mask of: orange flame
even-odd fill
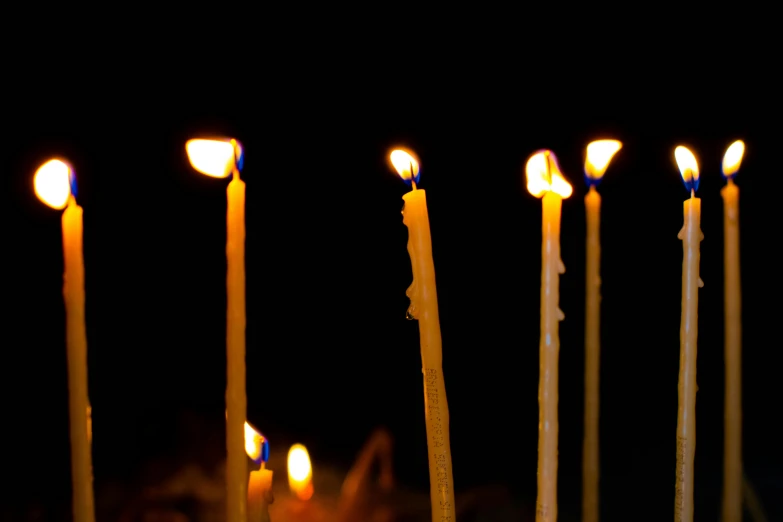
[[[556,156],[549,150],[542,150],[532,155],[527,162],[526,169],[527,190],[535,197],[541,197],[547,192],[553,192],[563,198],[567,198],[573,193],[573,188],[564,177],[560,170]]]

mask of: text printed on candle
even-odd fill
[[[687,448],[687,442],[685,437],[678,435],[677,440],[676,465],[676,479],[675,502],[675,522],[681,522],[683,518],[684,500],[684,493],[683,488],[685,481],[685,456]]]
[[[441,406],[438,388],[438,370],[432,369],[424,369],[425,379],[425,393],[427,401],[427,413],[432,429],[431,437],[432,441],[432,446],[436,451],[433,456],[437,472],[436,482],[439,492],[447,499],[451,488],[449,477],[446,455],[441,451],[445,450],[445,438],[443,420],[441,414]],[[448,500],[440,500],[440,522],[453,522],[453,507]]]

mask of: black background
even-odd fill
[[[6,492],[21,503],[69,501],[70,487],[60,215],[36,200],[31,178],[38,165],[53,156],[66,157],[76,168],[84,213],[90,394],[93,407],[95,485],[133,473],[140,464],[179,446],[178,419],[189,411],[220,424],[225,384],[225,181],[204,177],[188,167],[184,141],[203,135],[234,136],[244,144],[247,190],[248,418],[274,440],[298,440],[308,445],[314,460],[348,465],[374,426],[386,425],[395,437],[397,470],[404,485],[424,490],[428,482],[417,324],[405,320],[410,267],[400,210],[406,187],[386,164],[390,148],[401,144],[418,152],[422,167],[420,187],[427,190],[437,276],[456,491],[491,483],[505,484],[532,503],[535,497],[536,463],[541,203],[523,189],[523,163],[538,148],[552,148],[575,192],[563,205],[562,256],[567,270],[561,279],[560,446],[559,489],[562,520],[578,516],[580,503],[584,352],[584,148],[593,138],[617,138],[624,143],[599,188],[603,198],[601,437],[603,519],[661,520],[672,516],[679,346],[682,202],[687,196],[672,156],[675,145],[688,144],[700,159],[703,218],[699,336],[696,519],[716,520],[720,503],[723,432],[723,259],[720,161],[726,146],[741,137],[748,149],[738,179],[741,192],[745,467],[771,515],[780,515],[783,458],[778,425],[780,391],[778,242],[780,221],[779,106],[763,68],[747,62],[754,54],[706,47],[679,52],[675,41],[648,54],[641,39],[625,48],[619,34],[611,43],[622,56],[599,61],[600,45],[589,52],[574,39],[562,56],[551,56],[539,39],[519,40],[509,28],[503,42],[436,40],[426,50],[399,30],[382,33],[383,51],[328,29],[297,49],[295,35],[213,39],[202,26],[192,32],[167,28],[155,45],[133,32],[148,48],[128,44],[102,49],[98,36],[63,51],[54,41],[44,51],[17,56],[3,118],[2,199],[4,291],[2,387],[5,473],[14,477]],[[273,26],[269,20],[256,28],[260,34]]]

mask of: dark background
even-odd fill
[[[316,461],[348,466],[373,427],[384,425],[395,435],[397,472],[405,486],[425,491],[428,481],[417,324],[404,320],[411,274],[400,210],[406,187],[386,164],[390,147],[403,144],[417,152],[422,164],[421,187],[427,190],[437,277],[456,492],[487,484],[505,484],[533,506],[536,468],[541,203],[523,189],[523,163],[537,148],[552,148],[575,192],[563,205],[561,303],[567,319],[561,324],[559,501],[562,520],[576,519],[580,509],[584,351],[584,147],[595,138],[619,138],[624,144],[599,187],[603,198],[601,433],[603,519],[664,520],[673,506],[682,250],[682,202],[687,196],[672,156],[675,145],[688,144],[700,160],[703,205],[698,382],[696,477],[696,519],[716,521],[720,504],[723,436],[723,263],[720,161],[726,146],[739,137],[748,147],[740,173],[744,350],[743,357],[745,467],[772,518],[782,515],[783,451],[780,444],[779,263],[780,186],[778,104],[762,71],[746,63],[731,75],[725,70],[746,55],[709,49],[632,51],[633,65],[599,64],[577,45],[561,58],[508,36],[519,55],[499,58],[491,45],[479,48],[444,41],[428,50],[400,44],[393,30],[383,51],[364,52],[359,38],[324,48],[316,38],[301,52],[286,48],[295,39],[212,43],[174,32],[160,49],[100,49],[99,41],[19,59],[3,119],[5,134],[0,159],[4,286],[2,386],[6,493],[20,504],[69,502],[70,486],[60,215],[37,201],[31,186],[35,168],[53,155],[67,158],[76,168],[84,214],[90,394],[93,407],[95,486],[136,474],[144,462],[181,449],[181,420],[191,414],[220,427],[225,385],[225,182],[200,175],[188,167],[184,141],[203,135],[234,136],[244,144],[247,190],[248,418],[273,440],[303,441]],[[231,44],[255,49],[234,57]]]

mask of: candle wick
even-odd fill
[[[411,179],[412,188],[413,190],[417,190],[417,188],[415,180],[414,168],[412,162],[409,162]]]
[[[235,166],[232,173],[232,179],[236,179],[239,180],[240,178],[239,169]]]
[[[691,188],[691,198],[695,198],[695,189]]]

